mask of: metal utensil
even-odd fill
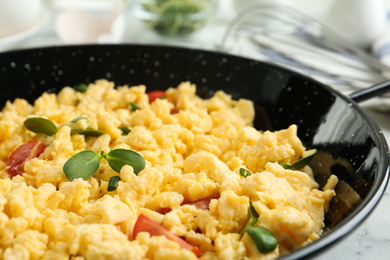
[[[382,82],[390,77],[390,68],[386,66],[368,52],[350,43],[342,37],[318,21],[288,6],[268,2],[255,5],[241,12],[229,26],[220,44],[221,49],[227,52],[279,64],[313,77],[338,89],[345,94],[349,94],[353,92],[370,86],[377,82]]]

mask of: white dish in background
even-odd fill
[[[35,23],[42,13],[43,9],[43,4],[42,0],[0,0],[0,37],[8,36],[25,30],[30,27],[31,24]]]
[[[107,6],[105,8],[93,10],[89,8],[75,7],[70,6],[59,13],[55,19],[55,29],[58,36],[64,43],[71,44],[103,43],[119,43],[122,41],[125,30],[125,18],[123,12],[123,4],[121,0],[112,0],[108,1],[105,1]]]
[[[49,14],[48,15],[48,10],[43,10],[41,15],[34,24],[25,30],[19,32],[14,34],[2,37],[0,37],[0,51],[6,51],[12,49],[18,45],[18,44],[24,40],[25,40],[39,32],[46,23],[47,23]]]

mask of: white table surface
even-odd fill
[[[390,188],[387,189],[380,202],[371,215],[354,231],[340,242],[315,258],[320,260],[339,259],[354,259],[358,260],[373,259],[390,259]],[[220,5],[213,24],[193,35],[187,38],[164,38],[157,36],[153,33],[146,30],[144,26],[138,20],[134,18],[129,10],[125,10],[126,18],[126,32],[122,43],[159,44],[163,44],[205,49],[215,50],[225,30],[227,25],[236,15],[230,1],[226,0],[221,0]],[[13,46],[12,49],[19,49],[58,45],[64,45],[58,37],[57,37],[53,23],[56,11],[50,8],[48,21],[42,29],[35,35]],[[366,109],[366,111],[378,124],[382,130],[387,140],[390,140],[390,114]],[[320,13],[321,3],[316,1],[306,1],[300,0],[295,2],[302,5],[301,10],[306,11],[307,13],[316,15]]]

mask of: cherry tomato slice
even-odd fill
[[[196,207],[197,209],[202,210],[209,210],[209,205],[212,199],[217,199],[220,197],[217,195],[213,196],[211,196],[194,202],[184,203],[181,205],[192,205]],[[159,213],[164,215],[170,212],[171,210],[171,208],[161,208],[157,210],[155,210]]]
[[[166,94],[164,91],[160,90],[155,90],[145,93],[148,95],[149,99],[149,104],[153,103],[156,99],[161,98],[167,95]]]
[[[181,247],[181,248],[186,249],[191,251],[198,257],[200,256],[201,252],[201,250],[197,247],[190,244],[183,239],[177,236],[163,227],[163,226],[142,214],[140,214],[134,226],[132,239],[134,240],[140,232],[147,232],[152,236],[160,236],[164,235],[167,238],[173,241],[178,243]]]
[[[170,212],[171,210],[171,208],[161,208],[157,210],[157,212],[164,215]]]
[[[211,200],[213,199],[217,199],[220,197],[218,196],[211,196],[204,199],[199,200],[191,203],[185,203],[185,205],[192,205],[196,207],[197,209],[202,210],[209,210],[209,205]]]
[[[27,143],[20,146],[14,151],[13,152],[8,159],[7,164],[7,172],[12,179],[15,176],[24,172],[24,164],[25,162],[37,157],[43,152],[46,147],[43,143],[37,140],[32,140]]]

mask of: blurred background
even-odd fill
[[[265,9],[263,5],[268,3],[286,5],[331,27],[361,46],[366,46],[385,28],[382,20],[387,18],[386,8],[390,1],[386,0],[318,0],[314,1],[306,0],[1,0],[0,5],[0,37],[8,36],[30,29],[35,26],[44,25],[44,32],[28,42],[6,47],[10,48],[27,47],[34,45],[41,45],[45,41],[49,44],[94,42],[156,42],[174,44],[184,44],[197,47],[210,48],[219,43],[229,24],[238,16],[246,16],[254,9]],[[111,34],[112,38],[96,39],[92,35],[99,32],[106,33],[111,29],[116,31]],[[94,20],[90,16],[101,19],[98,23],[94,22],[88,29],[94,31],[80,37],[88,23]],[[356,27],[362,24],[372,27],[368,30],[361,27]],[[285,13],[275,13],[280,18],[284,17]],[[58,19],[63,22],[58,25]],[[348,28],[353,24],[355,28]],[[181,35],[180,39],[174,36]],[[69,24],[66,29],[64,24]],[[1,47],[6,48],[5,43]],[[359,36],[358,28],[361,32]]]
[[[336,88],[345,94],[364,88],[387,79],[390,73],[390,45],[389,0],[207,0],[0,0],[0,52],[18,49],[71,44],[110,43],[160,44],[221,51],[279,64],[313,77]],[[375,107],[387,111],[390,107],[390,103],[387,96],[375,100]]]
[[[205,48],[211,48],[220,41],[228,25],[240,12],[245,11],[245,7],[269,1],[255,0],[202,0],[198,1],[166,0],[64,0],[1,0],[0,5],[0,15],[4,18],[0,18],[0,37],[11,36],[40,25],[45,27],[43,31],[27,42],[15,42],[7,47],[5,43],[0,46],[3,50],[8,49],[28,47],[36,45],[51,44],[90,42],[123,42],[148,43],[153,42],[186,45]],[[160,37],[163,29],[154,29],[142,21],[159,18],[153,17],[153,11],[163,13],[158,7],[170,2],[172,7],[164,12],[178,13],[195,13],[199,10],[209,12],[206,25],[193,28],[194,30],[178,38],[172,36],[177,36],[177,31],[166,32],[165,37]],[[74,35],[79,35],[84,29],[80,24],[89,22],[84,13],[97,18],[107,18],[106,25],[113,25],[115,38],[97,39],[90,38],[86,35],[78,38]],[[268,2],[280,2],[294,7],[321,20],[334,0],[318,0],[314,2],[309,0],[276,0]],[[62,16],[69,27],[78,26],[67,33],[74,36],[66,36],[62,27],[58,28],[56,21]],[[95,29],[99,28],[102,33],[108,31],[95,23],[89,29]],[[117,9],[118,13],[112,14],[113,9]],[[63,15],[68,11],[68,17]],[[181,4],[183,9],[177,8]],[[120,19],[114,24],[116,18]],[[169,23],[164,26],[169,28]],[[188,21],[194,18],[188,17]],[[69,15],[69,11],[74,13]],[[109,18],[110,14],[114,17]]]

